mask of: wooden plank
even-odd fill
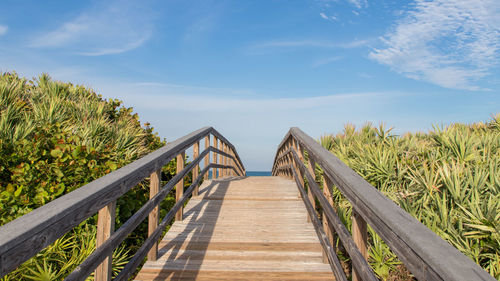
[[[298,272],[262,271],[242,271],[212,270],[208,271],[192,270],[183,269],[179,270],[173,270],[163,269],[160,271],[156,269],[150,269],[146,268],[137,276],[135,280],[195,280],[214,281],[229,280],[234,281],[247,280],[260,280],[273,281],[280,280],[301,281],[305,280],[316,281],[333,281],[334,279],[330,272],[316,272],[315,274],[311,274],[311,272]]]
[[[159,205],[162,201],[173,189],[176,183],[186,175],[195,165],[201,161],[208,151],[204,151],[198,158],[194,160],[179,173],[178,173],[164,186],[156,196],[145,204],[117,230],[81,264],[65,279],[67,281],[84,279],[102,262],[105,257],[105,253],[113,250],[126,238],[131,231],[135,229],[154,208]],[[153,245],[159,238],[159,237],[166,225],[165,222],[166,218],[164,218],[157,228],[147,239],[148,243],[143,244],[142,249],[144,255],[140,257],[141,261],[145,257]],[[172,219],[176,211],[178,210],[176,206],[182,206],[182,204],[177,204],[177,202],[167,215],[172,213]],[[207,168],[203,168],[202,175],[209,169]],[[198,184],[202,177],[199,177],[197,182]],[[189,195],[189,189],[185,192]]]
[[[245,168],[241,159],[238,154],[236,149],[235,149],[234,145],[233,145],[223,136],[216,130],[212,128],[212,129],[211,133],[216,137],[222,140],[223,142],[227,144],[234,150],[237,161],[241,165],[243,173],[245,170]]]
[[[199,279],[199,276],[209,276],[215,280],[238,280],[241,271],[248,272],[245,280],[333,280],[333,274],[329,265],[325,265],[321,260],[322,248],[314,227],[306,222],[306,209],[296,196],[296,187],[293,181],[276,177],[251,177],[232,180],[225,178],[212,181],[206,186],[200,188],[199,196],[191,199],[185,207],[186,218],[181,222],[175,222],[160,243],[160,258],[155,262],[147,262],[137,276],[137,280],[158,280],[162,278],[171,278],[173,273],[177,276],[184,276],[186,280]],[[272,201],[251,200],[256,196],[262,199],[269,199],[264,196],[275,197]],[[293,201],[281,201],[282,196],[287,196],[293,194]],[[216,200],[208,199],[214,194],[222,196],[225,200]],[[253,272],[257,271],[262,272],[269,272],[258,277]],[[225,275],[220,273],[222,271],[231,272]]]
[[[150,185],[149,200],[153,199],[158,193],[160,189],[161,168],[150,175]],[[159,206],[156,206],[151,212],[148,217],[148,236],[151,236],[156,229],[159,221]],[[157,258],[158,247],[158,243],[155,243],[151,249],[148,253],[147,258],[148,260],[155,261]]]
[[[223,177],[224,177],[222,170],[223,170],[222,168],[218,168],[218,177],[222,178]],[[224,159],[222,154],[219,154],[219,163],[223,165],[224,165]],[[224,147],[224,144],[222,140],[220,140],[219,143],[219,148],[222,152],[224,150],[223,145]]]
[[[323,193],[325,197],[328,201],[330,206],[334,207],[334,204],[331,192],[333,185],[331,181],[326,175],[323,175]],[[334,242],[334,234],[326,216],[323,209],[322,217],[323,227],[326,234],[332,246],[335,250],[336,253],[337,251],[336,246]],[[327,258],[324,254],[324,262],[327,262]]]
[[[360,251],[363,257],[367,260],[368,256],[367,247],[367,241],[368,237],[366,221],[358,214],[353,210],[352,223],[352,235],[354,242]],[[361,281],[363,280],[359,273],[357,268],[353,266],[352,269],[352,281]]]
[[[311,203],[308,199],[305,193],[304,187],[298,186],[300,183],[298,180],[298,174],[293,169],[292,172],[296,182],[299,190],[302,194],[302,198],[311,219],[311,221],[314,226],[324,251],[328,257],[329,263],[335,276],[336,280],[348,281],[346,277],[339,260],[335,252],[333,252],[333,247],[330,245],[322,228],[319,220],[315,214],[316,210],[315,212]]]
[[[193,159],[197,158],[199,155],[199,140],[197,143],[196,141],[193,147]],[[193,168],[192,173],[192,178],[195,179],[198,177],[199,171],[199,165],[197,165]],[[196,196],[198,195],[198,186],[196,186],[193,192],[193,195]]]
[[[349,233],[327,200],[323,195],[313,177],[302,162],[299,167],[304,173],[309,184],[309,188],[319,201],[330,223],[335,229],[346,250],[351,258],[352,262],[357,269],[358,274],[366,281],[369,280],[374,281],[378,280],[366,260],[362,255],[360,251],[357,247]],[[299,156],[292,150],[289,151],[298,161]]]
[[[176,202],[177,202],[183,197],[184,191],[184,180],[183,178],[178,181],[178,182],[176,186]],[[177,173],[181,172],[184,169],[185,153],[184,151],[177,155],[177,165],[176,170],[177,168]],[[182,221],[183,217],[183,209],[184,208],[180,207],[175,216],[176,221]]]
[[[208,133],[205,137],[204,144],[205,142],[205,150],[208,150],[210,146],[210,136]],[[210,154],[207,154],[205,158],[204,165],[204,167],[207,167],[209,165],[210,161]],[[207,172],[204,177],[205,180],[207,180],[209,179],[209,175]]]
[[[213,149],[214,147],[213,154],[213,163],[216,164],[218,163],[218,157],[216,153],[216,152],[218,148],[218,141],[217,137],[214,136],[213,141]],[[216,179],[218,178],[217,169],[218,168],[213,168],[212,175],[212,179]]]
[[[142,263],[144,258],[149,250],[152,246],[160,237],[160,236],[168,225],[169,225],[177,211],[181,208],[189,196],[191,196],[193,190],[195,186],[199,184],[201,180],[203,175],[209,171],[213,164],[209,164],[209,166],[205,167],[201,172],[201,174],[198,178],[193,180],[193,182],[189,188],[185,192],[183,197],[177,202],[162,220],[153,234],[145,240],[142,246],[137,251],[114,280],[117,281],[128,280],[136,270],[137,267]],[[200,160],[204,155],[200,157],[197,159]],[[189,164],[193,166],[193,163]]]
[[[313,158],[309,157],[308,162],[307,168],[309,172],[309,173],[312,177],[312,179],[310,180],[314,181],[315,184],[316,182],[316,177],[315,170],[316,164]],[[311,193],[311,184],[312,184],[308,178],[308,186],[307,193],[309,201],[310,201],[313,208],[314,211],[315,209],[315,215],[317,214],[316,211],[316,199],[313,193],[312,191]],[[303,152],[302,150],[302,155],[304,155]]]
[[[205,127],[178,139],[134,162],[73,191],[19,218],[0,227],[0,277],[9,272],[70,230],[108,204],[114,201],[154,171],[169,162],[180,151],[192,145],[196,140],[215,129],[209,127]]]
[[[215,152],[219,155],[223,155],[229,158],[236,159],[236,158],[229,154],[219,149],[211,147],[210,150],[210,151]],[[237,173],[242,174],[243,169],[239,165],[238,162],[236,166],[237,167],[231,167],[230,165],[226,165],[228,166],[227,169],[233,169],[239,171],[239,172]]]
[[[98,220],[96,238],[96,247],[101,246],[111,235],[114,231],[115,220],[116,214],[116,201],[109,204],[98,212]],[[96,281],[107,281],[111,280],[112,266],[112,251],[108,251],[104,260],[100,265],[96,268],[94,277]]]
[[[224,165],[229,166],[230,166],[230,159],[228,155],[226,158],[225,156],[225,161]],[[225,150],[225,151],[229,156],[230,154],[229,147],[226,143]],[[227,168],[225,173],[226,177],[229,177],[230,175],[229,168],[228,170]]]

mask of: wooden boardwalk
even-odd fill
[[[175,222],[159,245],[158,261],[147,261],[135,280],[335,280],[329,264],[322,261],[322,248],[312,224],[307,222],[307,212],[294,181],[280,177],[248,177],[246,178],[220,179],[204,183],[200,188],[200,194],[189,201],[184,210],[184,220]]]

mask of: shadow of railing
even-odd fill
[[[211,240],[214,233],[216,224],[219,216],[224,198],[229,186],[229,179],[214,180],[208,185],[200,190],[198,199],[202,199],[194,206],[184,211],[184,222],[187,222],[184,230],[168,242],[159,248],[160,254],[168,254],[165,261],[171,266],[175,266],[175,270],[163,270],[153,279],[159,281],[167,278],[175,280],[183,278],[196,279],[200,270]],[[231,180],[239,180],[237,179],[231,178]]]

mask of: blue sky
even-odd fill
[[[248,170],[270,170],[276,147],[290,126],[298,126],[315,138],[327,133],[338,133],[348,121],[358,126],[367,121],[377,124],[383,122],[397,133],[409,131],[427,131],[435,124],[484,121],[500,111],[500,0],[373,1],[369,0],[247,1],[29,1],[3,0],[0,12],[0,70],[17,72],[31,78],[45,71],[55,79],[86,85],[105,97],[118,98],[137,111],[143,122],[150,122],[163,138],[172,140],[200,127],[212,125],[236,145]]]

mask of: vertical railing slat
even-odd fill
[[[324,195],[327,199],[330,205],[333,206],[333,200],[332,196],[331,191],[333,184],[326,174],[323,174],[323,193]],[[325,233],[326,234],[328,239],[334,250],[336,253],[336,246],[333,239],[333,235],[331,226],[330,225],[324,212],[323,210],[322,218],[322,222]],[[323,255],[323,261],[324,263],[328,263],[328,259],[327,259],[326,255]]]
[[[199,155],[199,148],[200,142],[198,141],[194,143],[193,148],[193,160],[197,158]],[[192,171],[192,180],[194,183],[194,180],[198,178],[199,170],[199,165],[195,165],[195,166]],[[196,186],[193,191],[193,196],[197,196],[198,194],[198,186]]]
[[[221,154],[219,154],[219,163],[222,165],[224,165],[224,156]],[[221,139],[219,145],[219,150],[224,150],[224,141],[223,143]],[[221,178],[225,176],[222,173],[222,168],[219,168],[219,177]]]
[[[365,220],[353,209],[352,224],[352,237],[356,245],[365,259],[367,259],[367,240],[368,236],[367,231],[367,224]],[[358,273],[356,272],[356,268],[352,267],[352,281],[360,281],[362,280]]]
[[[96,241],[96,248],[103,244],[111,235],[114,231],[116,211],[116,201],[115,201],[98,211],[98,219]],[[112,251],[108,253],[107,258],[96,268],[94,280],[97,281],[107,281],[111,280],[112,266]]]
[[[150,187],[149,198],[152,199],[159,191],[160,187],[161,173],[161,169],[160,169],[150,174]],[[150,213],[148,217],[148,237],[151,236],[156,229],[158,225],[159,221],[159,206],[156,206]],[[150,250],[147,255],[147,259],[150,261],[157,261],[158,245],[157,241]]]
[[[176,186],[176,202],[177,202],[182,198],[184,190],[184,178],[180,179]],[[185,150],[177,155],[177,173],[178,173],[184,169]],[[182,221],[183,217],[183,207],[180,207],[175,217],[176,221]]]
[[[205,150],[209,148],[210,144],[210,135],[206,135],[208,136],[205,136]],[[208,153],[205,158],[204,161],[204,167],[207,167],[209,165],[210,161],[210,153]],[[204,176],[204,179],[208,181],[209,175],[208,171]]]
[[[217,149],[218,147],[218,141],[216,136],[214,136],[213,143],[213,147]],[[216,164],[218,163],[218,159],[217,154],[215,151],[213,154],[213,163]],[[216,179],[218,175],[217,174],[217,168],[213,168],[212,177],[212,179]]]

